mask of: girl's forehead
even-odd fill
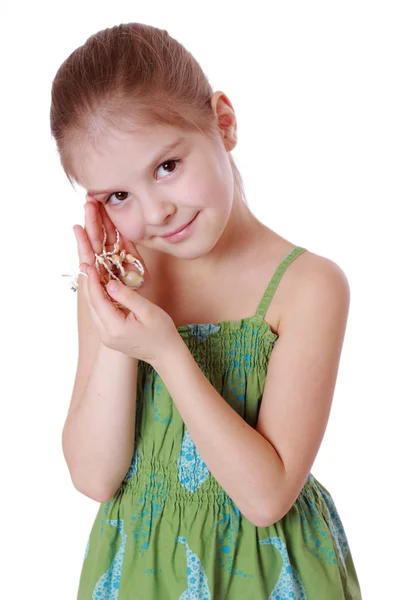
[[[176,140],[193,140],[199,134],[196,132],[190,132],[171,126],[158,125],[153,127],[145,128],[136,128],[129,131],[113,129],[107,129],[96,135],[89,135],[81,138],[76,146],[76,153],[80,154],[84,157],[109,156],[116,152],[128,150],[132,152],[137,152],[141,155],[147,152],[152,153],[156,152],[160,149],[165,148],[168,150],[168,145],[173,146]]]
[[[194,143],[193,136],[180,130],[172,131],[172,127],[167,130],[159,131],[158,134],[146,132],[132,133],[116,132],[99,140],[94,144],[87,140],[77,145],[76,150],[73,154],[72,159],[73,168],[80,185],[93,194],[98,190],[103,189],[104,183],[108,189],[111,180],[120,181],[126,179],[126,173],[132,174],[132,168],[136,171],[137,176],[149,169],[152,165],[166,157],[168,153],[183,151]]]
[[[90,149],[91,153],[95,153],[101,155],[105,153],[116,146],[137,146],[150,145],[163,137],[168,135],[168,131],[157,127],[153,128],[137,128],[126,130],[113,129],[109,128],[95,134],[89,134],[85,137],[83,137],[81,145],[85,147],[85,150]]]

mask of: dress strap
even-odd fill
[[[297,245],[281,262],[278,266],[263,296],[255,315],[256,319],[260,321],[264,319],[270,303],[281,279],[284,273],[291,263],[301,254],[306,251],[306,249]]]

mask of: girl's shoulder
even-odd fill
[[[305,248],[304,252],[297,256],[280,275],[271,304],[271,310],[274,304],[278,307],[278,322],[276,331],[279,335],[279,324],[285,314],[289,314],[296,309],[296,303],[301,293],[317,294],[325,285],[333,288],[337,287],[342,290],[349,286],[346,275],[341,267],[331,259],[311,251],[302,244],[298,244],[291,242],[270,229],[266,228],[263,245],[260,249],[260,256],[265,256],[266,269],[272,278],[283,261],[296,247]],[[265,320],[270,323],[267,313]]]

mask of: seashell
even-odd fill
[[[118,254],[117,254],[110,256],[110,260],[115,264],[119,263],[121,264],[123,260]]]
[[[141,286],[144,280],[143,276],[138,273],[134,271],[129,271],[126,275],[121,277],[121,279],[125,285],[126,285],[131,288],[137,288]]]

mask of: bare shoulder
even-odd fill
[[[323,314],[325,310],[336,314],[341,313],[344,319],[348,309],[350,300],[350,289],[348,280],[342,268],[332,260],[312,252],[303,245],[295,244],[265,226],[264,233],[258,255],[265,262],[265,256],[269,257],[269,267],[270,279],[281,261],[299,246],[305,247],[306,251],[299,254],[288,267],[282,275],[265,318],[266,322],[274,324],[273,331],[281,336],[283,327],[293,319],[305,317],[307,313],[315,314],[318,306]],[[264,264],[260,268],[261,272],[264,268]]]
[[[342,285],[349,287],[347,278],[342,268],[337,263],[330,259],[307,250],[301,256],[300,260],[296,259],[297,265],[293,272],[293,277],[291,277],[291,283],[296,287],[300,285],[303,290],[311,288],[314,286],[319,286],[327,284],[334,285]]]
[[[335,261],[312,252],[306,251],[297,258],[291,266],[291,276],[287,278],[284,297],[284,301],[279,324],[280,329],[286,325],[302,311],[304,316],[308,313],[313,314],[318,311],[326,315],[330,314],[336,318],[342,318],[346,323],[350,301],[350,286],[346,275],[342,268]]]

